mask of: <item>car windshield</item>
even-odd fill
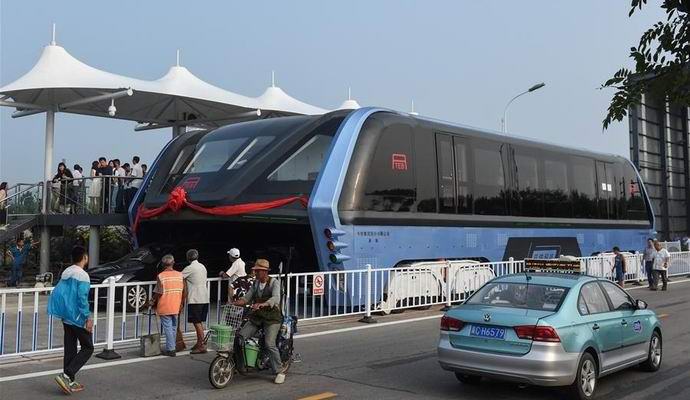
[[[556,311],[568,292],[568,288],[556,286],[540,285],[524,283],[513,283],[496,282],[487,284],[483,287],[468,300],[466,304],[487,305],[503,307],[551,311]]]

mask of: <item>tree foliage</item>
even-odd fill
[[[690,9],[690,0],[664,0],[661,6],[665,11],[667,19],[656,23],[642,34],[637,46],[631,48],[629,57],[634,61],[635,69],[621,68],[603,84],[601,88],[613,88],[615,91],[603,122],[603,128],[606,129],[614,121],[621,121],[627,114],[629,107],[639,102],[643,93],[650,93],[668,97],[669,102],[690,107],[690,72],[688,63],[690,54],[690,21],[688,13]],[[629,16],[640,10],[647,4],[647,0],[632,0]]]

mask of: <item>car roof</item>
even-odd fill
[[[565,273],[551,272],[527,272],[502,276],[494,279],[493,282],[526,283],[544,285],[550,285],[566,287],[573,287],[581,283],[598,280],[598,278],[589,275]]]

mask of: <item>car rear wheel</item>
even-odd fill
[[[593,356],[589,353],[584,353],[580,360],[577,371],[576,379],[570,387],[569,390],[573,399],[584,400],[588,400],[594,397],[598,376],[597,364]]]
[[[478,385],[481,381],[482,377],[477,375],[472,375],[456,372],[455,375],[458,380],[459,381],[464,384],[473,385]]]
[[[660,368],[662,360],[662,341],[660,336],[658,332],[654,331],[650,340],[647,360],[640,365],[643,371],[654,372]]]

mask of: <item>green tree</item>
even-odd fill
[[[668,97],[669,102],[690,107],[690,72],[688,64],[690,53],[690,19],[688,13],[690,9],[690,0],[664,0],[661,6],[665,11],[667,19],[656,23],[643,33],[637,46],[631,48],[629,57],[634,61],[635,69],[621,68],[603,84],[601,88],[613,88],[615,91],[603,122],[603,128],[606,129],[614,121],[621,121],[627,114],[629,107],[639,102],[643,93],[652,93]],[[632,0],[629,16],[640,10],[647,4],[647,0]]]

